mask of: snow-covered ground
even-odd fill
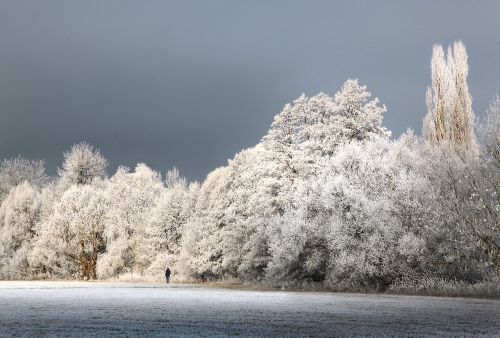
[[[307,336],[358,336],[362,335],[381,336],[432,336],[500,336],[500,301],[471,299],[376,295],[322,293],[316,292],[279,292],[238,290],[210,288],[188,285],[156,285],[111,283],[54,282],[43,281],[39,282],[0,282],[0,336],[103,336],[107,335],[132,336]]]

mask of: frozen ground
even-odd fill
[[[296,292],[270,292],[233,290],[181,285],[162,286],[158,285],[64,282],[0,282],[0,337],[21,336],[157,336],[357,336],[363,335],[378,336],[500,336],[500,301],[488,300],[376,295]]]

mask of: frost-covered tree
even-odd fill
[[[390,132],[382,126],[382,120],[383,114],[386,110],[385,106],[380,106],[378,98],[370,99],[371,93],[366,90],[366,86],[359,85],[358,80],[349,79],[343,85],[340,91],[332,97],[326,94],[322,93],[309,98],[302,95],[290,105],[285,106],[282,112],[277,115],[269,133],[263,140],[290,156],[296,156],[290,167],[294,170],[307,175],[314,169],[315,159],[326,156],[331,156],[339,146],[354,140],[360,141],[378,136],[389,136]]]
[[[7,196],[2,203],[0,209],[0,278],[25,278],[29,276],[29,268],[27,258],[27,253],[30,247],[35,230],[35,225],[39,218],[39,192],[25,180],[24,182],[12,188]]]
[[[320,156],[331,155],[338,146],[353,140],[363,140],[383,135],[388,137],[391,133],[382,126],[383,113],[387,110],[384,105],[380,106],[378,98],[370,99],[371,93],[366,90],[366,86],[360,86],[357,79],[349,79],[343,85],[340,91],[332,97],[324,93],[320,93],[310,98],[303,94],[291,104],[286,105],[281,113],[276,116],[269,132],[264,141],[273,141],[275,147],[282,146],[280,150],[289,154],[294,145],[302,151]]]
[[[120,167],[115,174],[110,178],[105,191],[108,208],[104,222],[104,233],[106,252],[101,255],[98,261],[97,271],[100,278],[110,277],[125,273],[144,273],[150,263],[149,257],[153,248],[147,245],[147,227],[151,212],[155,207],[164,189],[160,174],[152,170],[144,164],[138,164],[133,173],[129,172],[128,168]]]
[[[450,63],[454,91],[453,100],[451,104],[451,111],[449,124],[450,134],[450,139],[454,145],[463,151],[476,148],[476,141],[474,131],[474,114],[472,108],[472,99],[469,91],[467,82],[468,70],[468,58],[465,46],[461,41],[455,41],[452,48],[450,47],[448,52]]]
[[[296,130],[297,120],[295,107],[287,103],[280,113],[275,116],[272,124],[268,132],[262,139],[260,143],[251,150],[241,152],[240,158],[250,158],[247,164],[258,163],[264,170],[264,177],[272,195],[279,198],[282,198],[290,195],[290,189],[298,175],[295,160],[297,153],[297,141]],[[277,213],[283,213],[288,201],[276,201],[275,207]],[[239,161],[234,163],[246,162],[244,161]],[[301,96],[298,100],[303,100]],[[253,177],[252,173],[249,177]]]
[[[480,146],[478,150],[474,130],[474,116],[467,84],[468,66],[465,46],[460,41],[455,43],[448,50],[448,54],[445,60],[443,51],[433,52],[433,88],[428,93],[428,114],[424,121],[423,133],[427,143],[434,145],[428,150],[427,161],[427,173],[433,183],[434,190],[438,195],[436,201],[436,213],[440,215],[439,231],[433,236],[436,241],[434,247],[438,249],[432,256],[437,261],[446,262],[441,267],[449,270],[448,274],[471,280],[482,274],[479,270],[483,268],[482,260],[498,267],[499,256],[498,237],[498,201],[497,197],[499,184],[494,152],[496,148],[494,138],[499,125],[495,123],[495,102],[492,103],[487,120],[480,129]],[[434,67],[437,63],[441,67]]]
[[[28,255],[33,274],[67,276],[77,276],[81,278],[96,278],[95,270],[98,251],[102,249],[102,230],[92,232],[93,239],[90,245],[78,228],[86,226],[101,226],[103,215],[99,212],[101,206],[97,204],[103,202],[101,189],[103,184],[101,180],[105,175],[106,161],[98,151],[86,143],[82,142],[73,146],[70,151],[64,153],[64,162],[58,171],[59,179],[44,189],[41,194],[41,202],[40,221],[35,228],[36,232],[34,244]],[[85,189],[84,185],[93,186]],[[97,217],[98,221],[91,218]],[[65,217],[70,219],[65,221]]]
[[[49,180],[45,173],[44,161],[38,160],[28,160],[18,155],[17,157],[3,160],[0,166],[0,202],[9,193],[10,189],[26,181],[31,185],[35,187],[41,187]]]
[[[267,246],[264,234],[266,225],[272,217],[283,213],[291,204],[294,174],[287,165],[287,161],[272,149],[259,144],[254,147],[240,152],[228,163],[228,179],[231,185],[227,193],[228,204],[224,217],[225,226],[220,229],[222,238],[224,238],[222,268],[226,274],[255,280],[263,277],[268,256],[267,251]]]
[[[486,261],[500,270],[500,100],[497,95],[492,101],[488,110],[479,128],[480,149],[479,156],[465,161],[461,158],[455,162],[461,161],[465,164],[454,165],[454,175],[458,170],[460,183],[464,185],[461,190],[463,194],[454,194],[463,198],[459,202],[461,214],[466,231],[471,234],[477,244],[487,256]]]
[[[330,162],[331,170],[326,171],[320,200],[331,214],[328,239],[331,257],[328,279],[328,283],[369,287],[384,288],[396,280],[402,275],[417,274],[422,271],[419,259],[425,254],[427,229],[432,218],[429,200],[430,183],[419,169],[418,162],[412,161],[419,157],[419,147],[413,136],[409,134],[394,142],[382,139],[364,143],[352,143],[342,148]]]
[[[383,137],[370,140],[351,142],[340,147],[333,156],[323,161],[322,170],[310,180],[301,182],[295,196],[298,209],[288,211],[281,217],[276,217],[268,228],[270,259],[267,269],[267,277],[269,281],[282,284],[291,283],[298,284],[315,282],[346,286],[385,287],[403,275],[416,276],[424,270],[423,257],[427,251],[428,223],[433,220],[432,201],[428,201],[430,184],[420,169],[420,144],[410,132],[394,143]]]
[[[451,83],[450,78],[450,71],[446,61],[444,51],[442,45],[434,45],[431,62],[431,74],[432,82],[431,87],[428,87],[426,94],[426,101],[428,112],[426,118],[424,119],[423,134],[428,143],[433,144],[442,141],[446,139],[446,118],[449,107],[449,103],[452,90],[450,88]]]
[[[106,173],[107,162],[98,149],[94,149],[92,146],[85,142],[81,142],[72,146],[71,150],[64,153],[64,161],[61,168],[59,168],[58,173],[64,186],[68,186],[75,184],[88,184],[97,178],[103,178]]]
[[[231,217],[224,236],[227,240],[225,247],[225,257],[224,262],[228,270],[246,280],[259,280],[263,278],[269,257],[266,233],[266,228],[273,217],[282,214],[291,207],[293,199],[294,180],[296,180],[297,174],[290,166],[288,155],[282,156],[278,149],[268,148],[262,144],[238,153],[229,164],[231,170],[232,188],[228,194],[231,204],[229,208]]]
[[[189,265],[196,262],[192,269],[198,276],[203,274],[217,277],[230,276],[253,280],[263,278],[270,258],[267,237],[267,228],[273,218],[282,215],[287,210],[294,212],[294,203],[301,205],[300,201],[293,199],[297,189],[308,176],[314,181],[314,174],[321,169],[323,159],[332,156],[339,147],[350,142],[368,140],[390,134],[381,124],[385,107],[380,106],[377,99],[370,100],[370,93],[355,80],[348,80],[334,98],[322,93],[309,99],[303,95],[283,109],[275,118],[269,131],[258,145],[237,154],[224,170],[220,169],[210,175],[202,186],[197,206],[197,213],[190,223],[185,240],[190,242],[196,238],[194,247],[204,246],[205,250],[195,250],[191,244],[186,252],[190,253]],[[309,250],[310,246],[320,246],[311,234],[307,249],[313,256],[314,249]],[[205,233],[207,238],[200,238],[200,233]]]
[[[105,214],[108,210],[104,196],[103,183],[95,180],[92,184],[84,185],[71,185],[55,203],[51,215],[42,222],[35,228],[37,235],[35,241],[35,248],[30,254],[30,262],[38,271],[64,277],[71,276],[76,276],[80,278],[96,278],[96,265],[98,253],[104,248],[102,240]]]
[[[307,152],[312,152],[321,156],[332,155],[338,146],[354,140],[360,141],[382,135],[391,135],[382,125],[382,115],[386,110],[385,106],[379,106],[378,98],[370,100],[371,93],[366,90],[366,86],[359,85],[357,80],[348,79],[343,85],[341,89],[333,98],[325,94],[321,93],[309,99],[305,98],[296,104],[300,112],[300,120],[299,139],[302,144],[301,148]]]
[[[461,153],[476,149],[476,142],[474,132],[474,114],[472,110],[472,100],[469,93],[467,81],[468,71],[468,58],[464,44],[460,41],[456,41],[451,48],[450,46],[446,57],[441,45],[434,45],[431,63],[432,85],[428,89],[426,95],[426,102],[428,111],[423,123],[423,134],[426,141],[430,144],[436,144],[444,141],[449,142]]]
[[[495,257],[495,251],[487,253],[490,258],[484,255],[485,250],[491,251],[485,247],[491,244],[495,237],[485,236],[496,232],[499,217],[494,213],[488,213],[484,202],[490,203],[494,200],[485,199],[493,187],[489,169],[483,166],[481,159],[474,155],[469,155],[465,157],[453,148],[446,145],[429,148],[424,156],[426,164],[424,168],[432,185],[432,190],[437,195],[434,201],[435,205],[433,209],[434,217],[430,224],[435,224],[432,248],[436,249],[427,258],[439,265],[442,275],[448,278],[455,278],[473,281],[480,277],[485,272],[483,262],[489,261],[492,253]]]
[[[180,256],[181,263],[184,269],[183,274],[189,275],[199,278],[213,278],[223,275],[222,266],[223,251],[222,246],[224,239],[220,230],[226,226],[225,222],[226,210],[229,205],[229,201],[227,197],[227,192],[230,187],[228,176],[229,169],[226,167],[222,167],[210,172],[200,188],[196,204],[196,211],[190,219],[186,226],[186,230],[182,239],[182,244]]]
[[[433,238],[435,250],[429,255],[429,259],[440,264],[441,270],[449,276],[470,281],[475,281],[494,271],[498,271],[500,264],[499,228],[500,220],[500,202],[498,197],[500,193],[500,166],[498,161],[500,150],[500,122],[500,112],[498,99],[494,99],[478,131],[479,139],[479,152],[456,152],[456,148],[444,144],[437,147],[429,147],[423,157],[426,161],[425,170],[432,183],[433,190],[436,194],[434,213],[437,225]]]
[[[378,99],[370,100],[371,94],[366,90],[366,86],[360,86],[357,80],[347,80],[341,90],[332,97],[322,93],[309,98],[302,95],[291,105],[287,105],[276,118],[268,135],[264,138],[263,143],[278,158],[280,154],[287,153],[283,158],[281,167],[287,169],[289,179],[284,181],[284,189],[291,201],[285,204],[281,213],[266,215],[268,222],[259,222],[265,225],[262,232],[269,236],[267,240],[267,260],[269,264],[265,270],[267,279],[273,281],[296,281],[321,282],[326,277],[326,268],[329,258],[326,235],[327,221],[319,212],[317,180],[328,161],[340,149],[351,142],[361,142],[391,135],[382,125],[382,116],[386,108],[379,105]],[[286,251],[293,246],[288,258]],[[292,219],[296,219],[293,224],[288,224]]]
[[[151,210],[151,214],[146,231],[146,239],[147,245],[151,247],[148,272],[155,276],[162,277],[166,266],[175,269],[178,264],[178,260],[180,253],[181,240],[184,233],[186,225],[195,210],[195,205],[199,189],[199,183],[195,183],[188,185],[186,179],[181,176],[176,168],[174,168],[166,173],[166,189],[164,189],[159,197],[156,206]]]
[[[483,153],[486,157],[486,162],[499,169],[500,171],[500,98],[497,93],[491,102],[486,115],[480,126],[480,138],[483,149]]]
[[[266,229],[266,236],[268,236],[270,260],[266,268],[266,276],[270,281],[277,282],[284,282],[294,280],[301,280],[305,272],[303,269],[304,265],[302,261],[303,250],[307,240],[307,225],[306,220],[300,211],[293,210],[282,215],[275,216],[269,223]]]
[[[266,229],[269,246],[269,263],[266,269],[266,278],[268,282],[284,285],[289,283],[296,284],[322,283],[327,275],[327,268],[330,257],[327,237],[328,223],[328,215],[319,212],[318,185],[310,183],[302,180],[294,196],[295,207],[289,209],[282,215],[272,218]]]

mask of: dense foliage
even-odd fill
[[[106,177],[106,159],[86,142],[75,145],[66,154],[57,178],[49,179],[44,175],[43,162],[26,160],[20,157],[3,161],[0,172],[0,278],[111,278],[131,274],[160,278],[167,265],[173,270],[175,278],[210,279],[233,278],[243,281],[288,285],[313,285],[382,289],[401,281],[434,278],[472,282],[484,281],[500,272],[500,99],[494,99],[483,121],[475,125],[466,79],[468,71],[465,47],[458,41],[444,58],[443,47],[435,46],[432,62],[432,85],[427,94],[428,111],[423,128],[424,141],[408,131],[395,140],[381,123],[385,107],[355,80],[347,80],[333,97],[323,93],[311,97],[301,96],[276,115],[269,131],[258,144],[237,154],[226,166],[214,169],[201,184],[187,182],[175,168],[164,176],[140,163],[133,171],[123,167],[110,177]]]

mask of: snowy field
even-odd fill
[[[210,288],[188,285],[155,285],[114,283],[44,282],[0,282],[0,337],[23,336],[166,336],[358,336],[362,335],[381,336],[474,336],[500,336],[500,301],[471,299],[325,293],[252,291]]]

